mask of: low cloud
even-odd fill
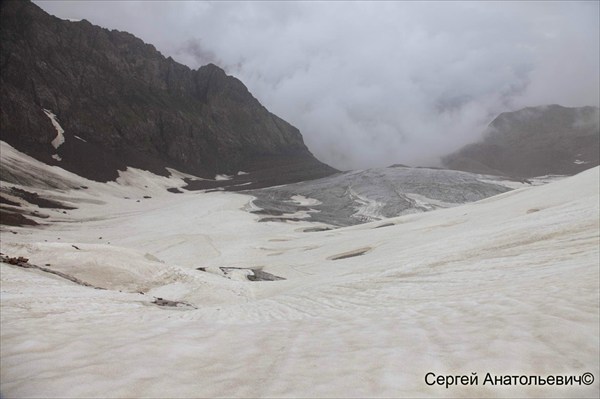
[[[441,156],[479,138],[487,124],[499,113],[527,106],[556,103],[567,106],[599,105],[599,2],[217,2],[113,2],[109,8],[104,2],[68,2],[37,2],[47,11],[63,18],[84,18],[101,26],[129,31],[156,46],[160,51],[193,68],[212,62],[239,78],[266,107],[299,128],[312,152],[323,161],[342,169],[364,168],[399,163],[418,165],[437,165]]]

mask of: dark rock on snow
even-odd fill
[[[37,205],[40,208],[46,208],[61,209],[72,210],[77,208],[68,206],[58,201],[45,198],[42,197],[37,193],[32,192],[14,187],[10,189],[10,193],[23,199],[31,204]]]
[[[4,209],[0,209],[0,224],[11,226],[37,226],[38,224],[37,222],[23,215],[23,213],[18,211],[9,211]]]

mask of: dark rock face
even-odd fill
[[[530,177],[550,174],[571,175],[599,165],[600,149],[599,109],[594,107],[568,108],[557,105],[527,108],[514,112],[500,114],[489,126],[483,141],[464,147],[456,153],[446,156],[443,160],[444,165],[449,168],[466,171],[520,177]]]
[[[113,180],[128,166],[140,167],[166,176],[166,166],[204,177],[213,177],[215,173],[234,173],[239,170],[255,170],[264,165],[263,159],[277,159],[278,164],[267,164],[266,169],[285,165],[287,156],[302,160],[299,179],[309,179],[328,175],[336,171],[316,160],[306,147],[298,130],[266,109],[252,96],[241,82],[211,63],[194,71],[161,55],[155,48],[126,32],[110,31],[93,25],[86,21],[70,22],[49,15],[29,1],[2,1],[1,5],[0,36],[2,46],[0,59],[2,92],[0,116],[2,140],[48,164],[54,164],[86,177],[101,181]],[[57,150],[50,144],[58,133],[43,108],[53,112],[64,131],[65,141]],[[276,185],[286,182],[282,175]],[[51,158],[57,154],[62,160]]]

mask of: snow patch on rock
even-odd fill
[[[51,143],[54,148],[57,149],[64,143],[65,139],[64,135],[64,131],[63,129],[58,122],[56,115],[49,110],[45,109],[43,109],[44,113],[49,117],[57,133],[57,136],[53,139]]]

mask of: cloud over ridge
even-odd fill
[[[153,44],[164,54],[193,68],[213,62],[244,82],[252,93],[270,110],[299,128],[312,152],[323,161],[341,169],[364,168],[400,163],[411,164],[437,164],[439,157],[477,139],[487,124],[500,112],[536,105],[556,103],[567,106],[598,105],[600,81],[599,2],[174,2],[113,2],[108,8],[104,2],[67,2],[36,2],[45,10],[62,18],[84,18],[93,23],[112,29],[126,30]]]

